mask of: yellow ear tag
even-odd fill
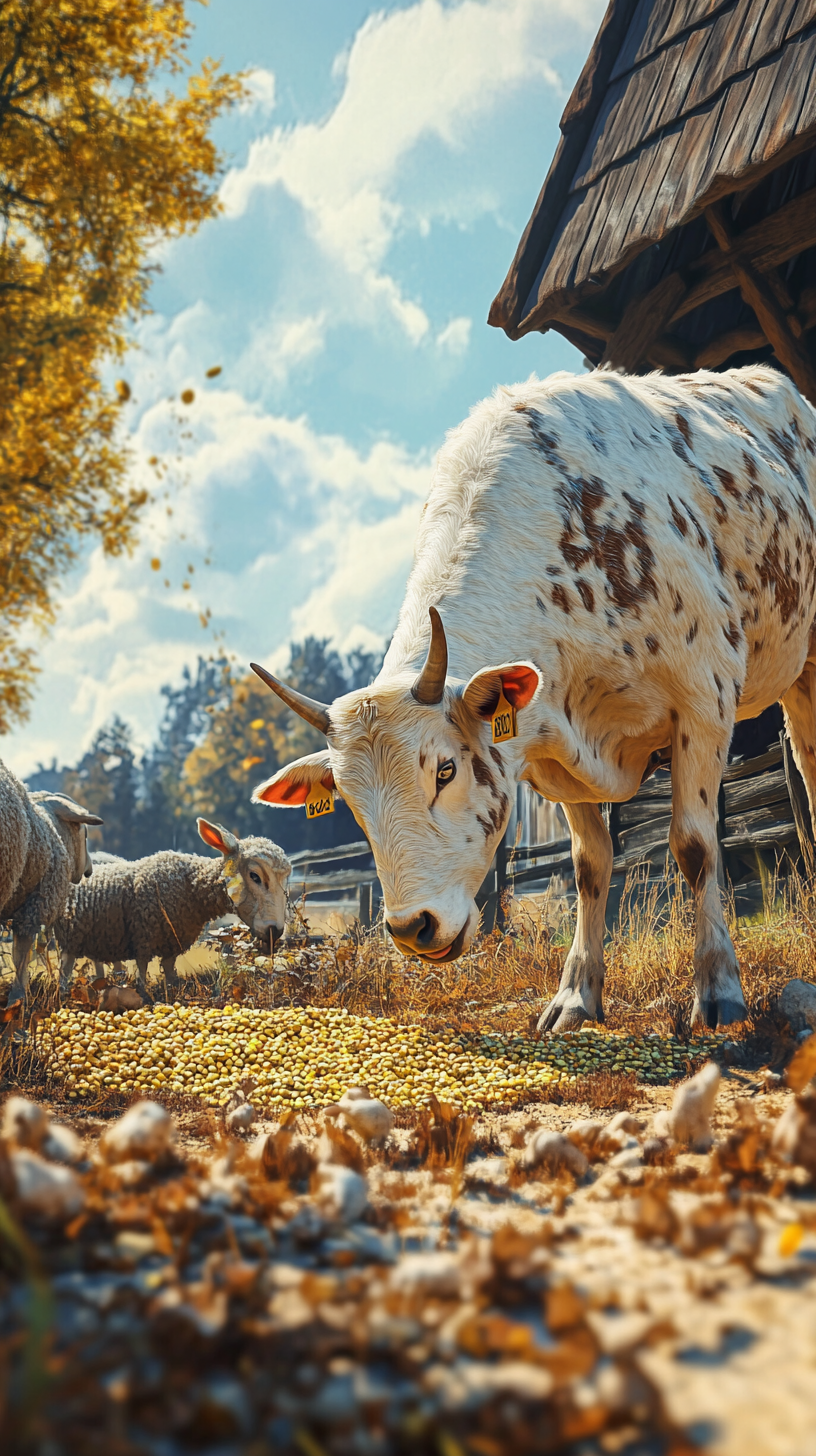
[[[503,742],[517,736],[516,715],[515,709],[507,700],[502,689],[495,711],[491,717],[492,735],[493,743]]]
[[[318,782],[310,789],[305,801],[305,806],[307,818],[311,819],[334,812],[334,790],[324,788],[322,784]]]

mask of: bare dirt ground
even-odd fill
[[[769,1092],[763,1074],[732,1070],[723,1076],[713,1118],[714,1150],[706,1155],[670,1148],[656,1155],[648,1134],[654,1112],[672,1103],[673,1089],[642,1087],[627,1109],[643,1128],[597,1158],[582,1177],[525,1166],[524,1150],[534,1127],[563,1132],[599,1111],[582,1104],[539,1104],[486,1114],[470,1125],[450,1108],[402,1119],[383,1150],[372,1149],[325,1118],[304,1112],[287,1126],[261,1120],[246,1139],[225,1140],[212,1113],[177,1104],[172,1151],[115,1161],[104,1149],[113,1116],[80,1117],[74,1104],[42,1102],[84,1139],[83,1210],[68,1221],[33,1219],[10,1193],[30,1253],[17,1255],[22,1285],[2,1275],[7,1449],[82,1456],[87,1452],[305,1453],[412,1452],[493,1456],[529,1451],[732,1456],[805,1456],[812,1449],[816,1373],[816,1198],[807,1172],[768,1155],[773,1125],[795,1095],[781,1086]],[[45,1274],[51,1334],[37,1333],[31,1288]]]

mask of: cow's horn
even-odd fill
[[[448,657],[445,632],[441,618],[436,608],[430,606],[431,638],[425,663],[412,689],[412,694],[417,701],[425,705],[435,705],[442,701],[446,681]]]
[[[277,679],[262,667],[255,663],[250,663],[251,668],[261,679],[283,702],[303,719],[325,735],[329,733],[331,725],[329,710],[327,706],[300,693]]]

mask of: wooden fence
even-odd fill
[[[725,770],[718,800],[718,833],[721,883],[731,885],[744,910],[762,903],[763,886],[769,875],[785,874],[795,862],[812,868],[814,840],[805,788],[783,733],[778,741],[757,757],[734,760]],[[663,878],[668,845],[671,803],[671,775],[669,767],[660,767],[630,802],[605,806],[604,812],[612,839],[614,855],[609,911],[614,915],[628,873],[641,866],[645,880]],[[569,836],[537,844],[515,845],[513,821],[477,896],[485,928],[502,927],[507,892],[517,895],[543,891],[556,875],[570,886],[573,870]],[[289,891],[293,899],[326,894],[356,900],[360,924],[367,928],[376,920],[381,894],[370,846],[365,840],[334,848],[300,852],[291,857],[293,868]]]

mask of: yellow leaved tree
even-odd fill
[[[128,329],[147,308],[150,245],[193,229],[218,209],[217,187],[223,162],[210,134],[213,120],[242,94],[241,78],[221,73],[210,61],[184,81],[191,24],[183,0],[0,0],[0,733],[26,714],[34,668],[31,651],[19,642],[21,627],[53,619],[54,591],[82,536],[93,535],[112,554],[128,548],[145,494],[127,484],[127,452],[116,424],[128,388],[106,389],[99,374],[105,363],[125,352]]]

